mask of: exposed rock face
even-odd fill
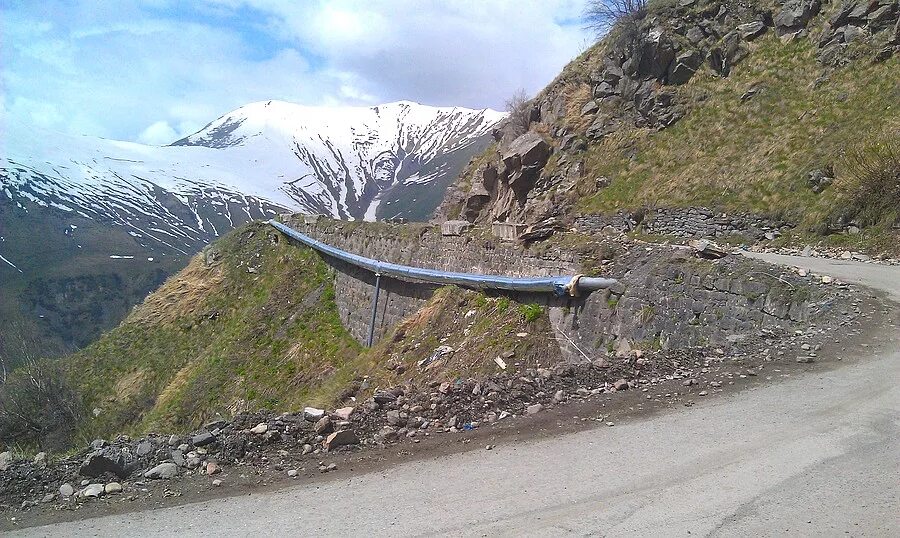
[[[775,15],[773,19],[776,35],[783,38],[787,36],[791,38],[796,36],[805,30],[806,26],[812,17],[818,14],[821,5],[819,0],[788,0],[783,6]]]
[[[499,156],[498,160],[483,167],[480,171],[480,181],[475,182],[465,200],[461,216],[470,222],[477,221],[489,204],[493,206],[490,216],[492,220],[503,222],[514,221],[522,216],[522,209],[526,203],[528,194],[534,187],[553,150],[552,146],[537,132],[528,132],[514,139]]]
[[[900,11],[897,0],[850,0],[844,2],[830,14],[818,41],[819,59],[826,65],[837,66],[847,63],[850,59],[847,54],[849,45],[855,41],[866,40],[872,42],[880,49],[873,60],[882,62],[895,54],[900,46]]]
[[[554,217],[569,225],[571,192],[585,173],[583,150],[624,129],[663,130],[677,123],[690,110],[679,86],[688,84],[699,71],[725,78],[752,53],[751,43],[771,31],[785,41],[810,37],[817,40],[819,61],[826,66],[838,66],[852,60],[854,54],[872,54],[870,45],[855,53],[850,44],[867,41],[877,51],[872,61],[885,61],[900,49],[900,13],[897,0],[847,0],[840,4],[826,0],[792,0],[776,2],[774,7],[760,3],[733,3],[716,0],[695,0],[653,7],[629,37],[603,43],[572,64],[580,64],[553,82],[534,99],[532,120],[540,124],[540,135],[532,131],[509,142],[507,136],[497,137],[501,145],[472,177],[464,192],[451,187],[444,206],[457,206],[455,212],[442,206],[440,211],[473,223],[504,222],[530,225]],[[606,186],[610,180],[597,177],[597,189]]]

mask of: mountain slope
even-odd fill
[[[497,220],[533,224],[552,219],[571,226],[582,215],[622,230],[651,229],[658,214],[676,215],[674,226],[689,234],[692,209],[745,220],[768,219],[783,223],[780,233],[806,243],[821,242],[897,253],[900,243],[900,200],[871,199],[864,201],[880,218],[861,218],[856,193],[861,191],[851,157],[854,151],[873,156],[872,147],[896,146],[900,119],[898,73],[900,62],[900,9],[896,0],[832,2],[813,0],[732,3],[718,0],[689,0],[682,2],[650,2],[647,14],[631,27],[621,26],[573,61],[527,105],[532,113],[531,133],[549,147],[540,163],[520,167],[515,160],[515,134],[508,131],[500,146],[479,156],[450,190],[439,214],[482,222]],[[900,169],[900,159],[874,167]]]
[[[323,108],[303,107],[275,101],[247,105],[213,122],[197,133],[176,142],[173,146],[199,146],[249,154],[255,157],[263,155],[280,180],[275,193],[268,193],[269,198],[283,203],[286,195],[289,204],[306,211],[353,219],[400,216],[420,220],[429,216],[433,206],[408,204],[406,209],[395,210],[386,205],[405,201],[395,191],[409,186],[431,184],[441,190],[470,156],[483,149],[491,129],[504,115],[493,111],[426,107],[407,102],[399,102],[368,108]]]
[[[8,367],[29,357],[61,354],[77,349],[120,321],[129,308],[187,262],[189,256],[216,237],[249,220],[266,219],[286,210],[325,214],[346,219],[395,217],[427,219],[448,185],[469,158],[487,145],[491,130],[502,114],[493,111],[429,107],[403,101],[374,107],[318,108],[273,101],[247,105],[226,115],[172,146],[158,147],[43,131],[5,122],[0,145],[0,325],[11,328],[0,333],[0,361]]]

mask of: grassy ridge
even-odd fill
[[[784,44],[770,34],[751,44],[751,55],[724,80],[703,71],[678,90],[680,101],[688,103],[688,115],[674,126],[659,132],[629,130],[591,146],[586,154],[587,176],[578,191],[587,195],[578,202],[578,211],[603,212],[647,206],[680,206],[703,205],[727,211],[747,211],[783,216],[812,227],[839,208],[843,201],[835,187],[816,195],[806,183],[809,170],[833,166],[840,182],[845,150],[870,140],[887,140],[900,132],[900,85],[896,84],[900,61],[896,58],[877,65],[861,59],[827,73],[817,62],[814,45],[807,39]],[[587,183],[602,175],[612,180],[609,186],[598,191]],[[751,89],[758,90],[751,96],[744,96]]]
[[[332,269],[311,249],[291,243],[262,223],[242,226],[211,245],[130,313],[123,323],[86,348],[62,360],[89,413],[78,433],[86,440],[119,432],[175,431],[192,429],[216,416],[257,409],[295,410],[306,405],[331,406],[381,387],[449,380],[496,371],[495,356],[508,355],[512,367],[556,364],[560,352],[543,308],[450,287],[439,290],[427,305],[401,322],[372,349],[363,349],[342,326],[335,301]],[[432,364],[423,364],[442,346],[450,346],[454,352],[441,356]]]
[[[251,224],[228,234],[190,262],[186,269],[174,276],[131,313],[122,324],[65,362],[89,409],[99,410],[81,429],[85,436],[168,428],[184,429],[196,426],[218,413],[227,414],[246,409],[291,408],[306,402],[312,389],[359,352],[360,346],[342,327],[335,304],[330,271],[321,258],[310,250],[286,244],[283,238],[273,245],[274,234],[263,224]]]

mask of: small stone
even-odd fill
[[[11,451],[5,451],[0,454],[0,471],[6,471],[13,459]]]
[[[175,463],[169,462],[165,462],[154,467],[144,473],[144,478],[159,479],[168,479],[177,475],[178,469]]]
[[[56,495],[52,493],[48,493],[42,498],[41,502],[43,503],[47,503],[55,501]]]
[[[315,432],[320,435],[324,435],[330,433],[333,429],[332,420],[326,415],[317,421],[314,428]]]
[[[74,489],[72,485],[67,483],[59,486],[59,496],[66,498],[71,497],[74,493]]]
[[[121,484],[117,482],[112,482],[105,485],[104,490],[106,494],[117,494],[122,492],[123,488]]]
[[[304,444],[302,450],[302,455],[306,455],[314,451],[312,445],[308,444]]]
[[[329,450],[340,446],[358,444],[359,440],[356,434],[351,430],[344,430],[330,434],[323,443],[325,448]]]
[[[565,392],[562,390],[558,390],[554,395],[553,400],[555,403],[559,403],[565,400]]]
[[[219,473],[221,470],[220,466],[215,462],[208,462],[206,466],[206,475],[211,476]]]
[[[623,379],[619,379],[613,384],[613,388],[617,391],[621,391],[626,390],[629,388],[628,382]]]
[[[494,449],[494,445],[489,444],[485,446],[485,449],[489,451]]]
[[[46,467],[47,462],[46,461],[47,456],[46,452],[40,452],[35,455],[33,460],[33,464],[38,467],[42,468]]]
[[[705,396],[709,393],[707,391],[703,390],[698,393],[699,396]]]
[[[305,407],[303,413],[305,420],[312,422],[316,422],[322,418],[325,414],[325,410],[312,407]]]
[[[180,440],[178,436],[174,434],[173,434],[169,437],[168,441],[168,445],[173,447],[178,445],[179,443],[180,445]]]
[[[103,484],[98,484],[94,483],[86,486],[79,494],[83,497],[94,498],[98,498],[105,493],[105,489]]]
[[[250,433],[254,434],[259,435],[266,433],[268,430],[268,424],[266,423],[260,423],[250,429]]]
[[[212,485],[215,487],[218,487],[222,485],[222,480],[218,479],[216,479],[212,481]]]
[[[197,447],[204,446],[211,444],[216,440],[215,436],[210,432],[200,432],[191,439],[192,444]]]
[[[291,469],[287,471],[287,476],[293,478],[297,476],[298,472],[296,469]]]
[[[350,407],[346,407],[334,410],[334,415],[338,418],[342,420],[349,420],[355,408],[351,406]]]
[[[388,411],[386,417],[388,424],[395,426],[401,427],[406,425],[407,421],[404,415],[399,411],[394,410],[392,411]]]
[[[149,454],[153,451],[153,445],[148,441],[143,441],[138,444],[136,449],[136,453],[138,457],[143,457]]]
[[[530,405],[526,409],[526,413],[529,415],[537,414],[538,413],[543,409],[543,405],[539,403],[538,403]]]
[[[614,426],[614,422],[609,421],[605,423],[606,425],[606,426],[610,427]]]

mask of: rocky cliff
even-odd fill
[[[506,136],[471,163],[437,212],[437,219],[460,218],[474,222],[519,222],[553,228],[573,225],[576,216],[624,213],[636,223],[657,208],[693,208],[711,212],[737,212],[777,218],[828,233],[845,232],[852,223],[852,216],[823,225],[841,204],[841,191],[829,187],[837,169],[839,184],[844,150],[862,142],[896,139],[900,116],[895,104],[900,97],[896,76],[900,43],[900,14],[896,0],[832,2],[797,0],[785,2],[724,2],[717,0],[683,0],[655,3],[633,27],[615,26],[609,35],[579,57],[528,104],[532,121],[529,132],[513,138],[507,125]]]

